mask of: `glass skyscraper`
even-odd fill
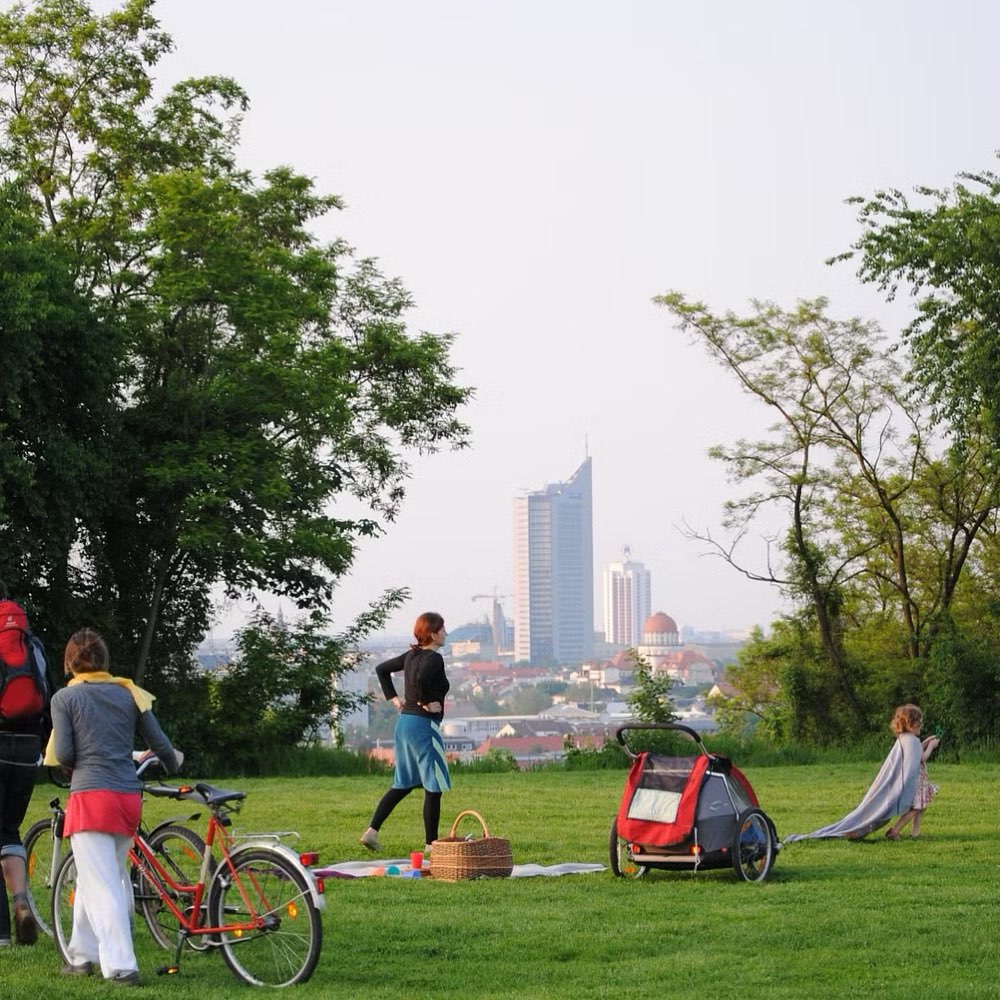
[[[567,482],[550,484],[543,489],[514,498],[514,597],[515,661],[537,664],[580,664],[591,657],[593,649],[593,565],[591,460],[588,456]]]

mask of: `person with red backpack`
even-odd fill
[[[19,832],[31,798],[48,728],[49,693],[47,668],[40,643],[30,630],[25,610],[9,597],[5,583],[0,580],[0,865],[4,890],[0,899],[0,948],[11,943],[11,919],[8,896],[13,904],[14,937],[19,944],[34,944],[38,936],[38,926],[32,914],[27,895],[26,856]]]

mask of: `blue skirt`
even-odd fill
[[[413,788],[421,786],[427,791],[440,792],[450,790],[451,784],[441,731],[438,723],[426,717],[410,714],[400,714],[395,725],[395,770],[393,787],[400,789]]]

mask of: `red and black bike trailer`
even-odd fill
[[[652,869],[693,871],[732,867],[741,881],[760,882],[767,879],[780,846],[772,820],[760,809],[758,799],[746,777],[725,756],[709,753],[697,731],[679,723],[633,723],[620,726],[615,735],[632,761],[617,816],[612,823],[609,844],[611,868],[620,877],[640,878]],[[696,757],[675,757],[630,749],[625,733],[639,730],[673,730],[693,739],[700,751]]]

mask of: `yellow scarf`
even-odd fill
[[[150,711],[155,696],[136,685],[131,679],[113,675],[107,672],[96,671],[76,675],[69,681],[67,686],[73,686],[80,683],[114,683],[129,690],[140,712]],[[45,766],[58,766],[59,762],[54,752],[54,731],[48,741],[43,762]]]

